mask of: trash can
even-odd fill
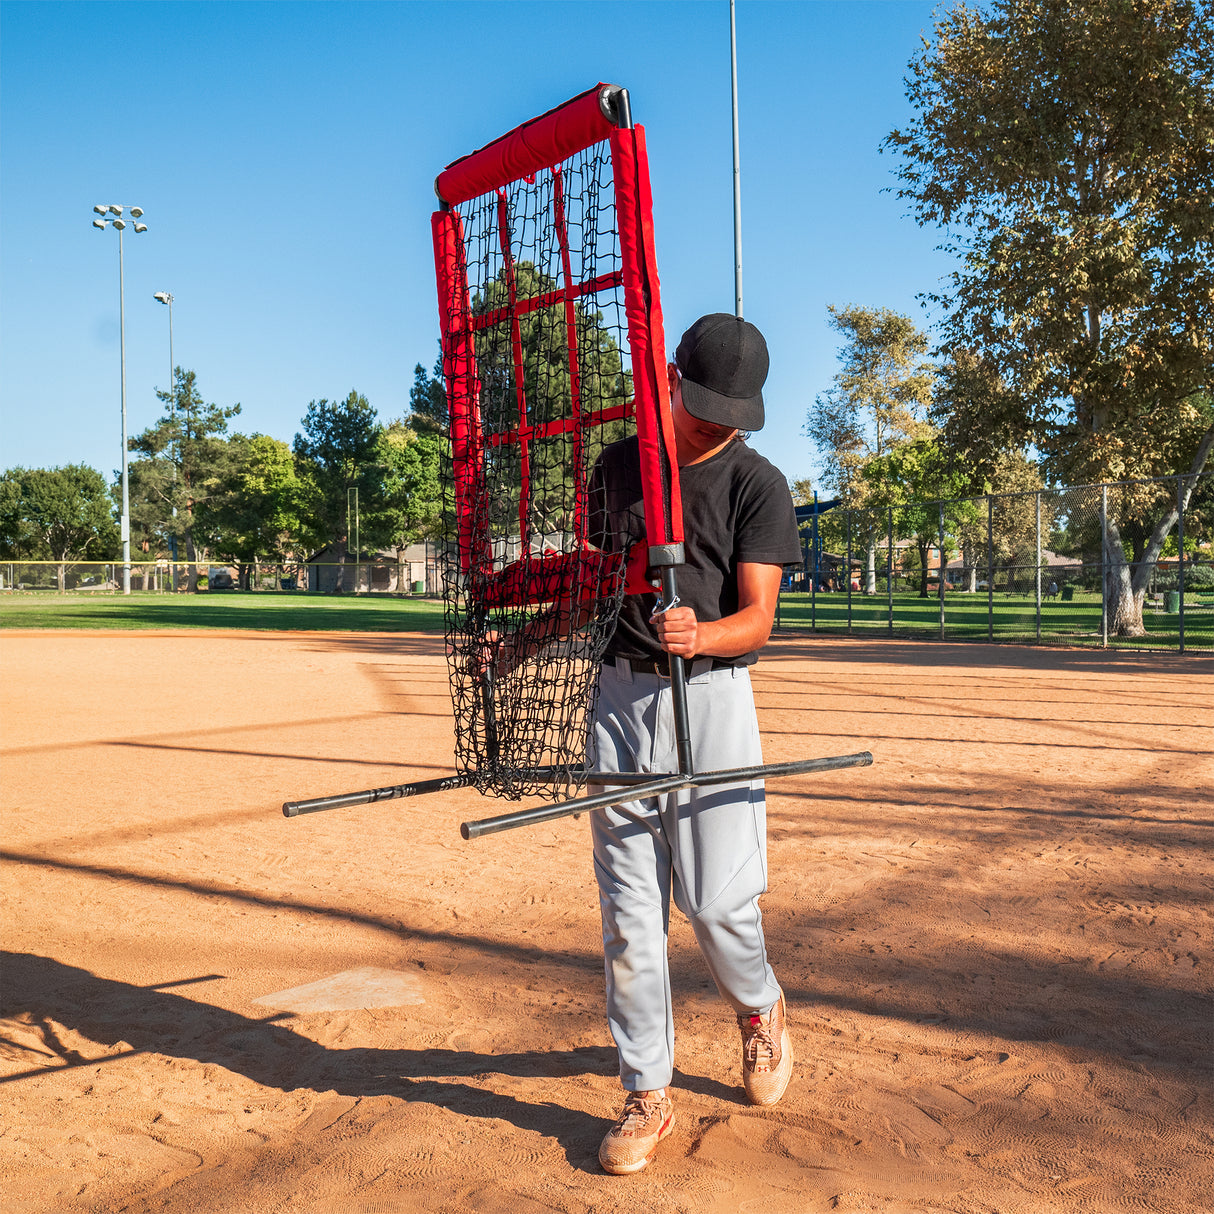
[[[1067,585],[1062,587],[1061,594],[1062,601],[1069,602],[1073,600],[1074,594],[1074,590],[1073,586]]]
[[[413,593],[417,595],[424,595],[425,591],[425,584],[424,580],[415,580],[412,585]]]
[[[1180,596],[1179,591],[1174,590],[1165,592],[1165,613],[1170,614],[1177,614],[1180,610]]]

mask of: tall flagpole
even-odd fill
[[[741,226],[740,149],[738,111],[735,0],[730,0],[729,8],[730,16],[731,78],[732,114],[733,168],[734,246],[735,295],[735,314],[741,318],[743,313]]]

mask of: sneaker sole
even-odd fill
[[[644,1169],[660,1143],[672,1130],[675,1123],[675,1116],[674,1111],[660,1129],[653,1145],[644,1157],[637,1161],[623,1164],[605,1162],[600,1155],[599,1163],[607,1173],[614,1175],[630,1175]]]

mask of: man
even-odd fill
[[[589,744],[588,766],[598,771],[677,771],[668,654],[685,659],[692,755],[698,770],[755,766],[763,762],[748,670],[771,631],[783,566],[801,562],[801,552],[791,496],[780,472],[745,444],[741,434],[761,428],[768,352],[758,328],[730,314],[701,317],[684,335],[668,368],[683,507],[686,563],[677,569],[678,604],[658,604],[654,596],[628,596],[605,657]],[[794,1064],[783,995],[767,959],[758,901],[767,886],[765,809],[762,782],[691,790],[590,814],[603,927],[609,1025],[618,1050],[626,1104],[600,1147],[600,1163],[613,1175],[638,1172],[673,1126],[673,1021],[667,952],[670,899],[688,916],[717,987],[738,1016],[745,1092],[752,1103],[772,1104],[784,1094]],[[595,543],[615,552],[644,536],[637,440],[632,437],[605,450],[591,480]]]

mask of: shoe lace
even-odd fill
[[[645,1124],[660,1111],[662,1104],[662,1097],[630,1092],[626,1100],[624,1108],[617,1122],[617,1132],[623,1134],[635,1131]]]
[[[760,1047],[763,1051],[763,1060],[769,1062],[774,1059],[776,1050],[772,1030],[771,1017],[766,1023],[757,1015],[751,1015],[743,1020],[744,1046],[745,1060],[754,1067],[760,1060]]]

